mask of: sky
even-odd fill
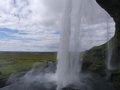
[[[64,1],[65,0],[0,0],[0,51],[37,51],[41,52],[46,51],[57,51],[59,46],[59,42],[61,27],[61,21],[63,13]],[[87,44],[87,45],[83,42],[85,50],[91,47],[105,43],[107,39],[106,40],[105,22],[104,22],[100,19],[103,18],[102,14],[99,14],[99,8],[95,17],[98,15],[102,18],[99,19],[99,23],[95,23],[93,26],[94,30],[90,30],[86,29],[84,31],[84,40],[88,40],[86,41],[90,43],[90,45]],[[113,19],[108,20],[110,21],[109,26],[110,24],[109,30],[110,28],[110,36],[111,38],[114,34],[114,24],[112,20]],[[86,12],[88,12],[91,10],[86,9]],[[85,14],[87,18],[90,15],[86,14]],[[90,40],[87,39],[89,38]]]

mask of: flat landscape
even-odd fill
[[[54,52],[0,52],[0,80],[6,79],[7,78],[12,74],[18,74],[24,72],[26,72],[33,68],[44,67],[42,66],[47,66],[47,62],[49,61],[53,61],[51,62],[56,63],[56,54],[58,53]]]

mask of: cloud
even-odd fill
[[[55,32],[59,30],[58,22],[60,21],[60,17],[61,11],[59,13],[55,12],[58,10],[53,10],[53,8],[52,3],[50,6],[49,3],[47,1],[41,0],[4,0],[6,1],[1,0],[0,7],[0,27],[2,32],[0,32],[2,35],[4,31],[5,37],[7,34],[7,37],[2,38],[1,41],[1,46],[0,50],[21,50],[46,51],[56,50],[58,46],[59,36],[59,34],[55,34]],[[56,4],[55,9],[56,7],[59,9],[61,8],[57,5]],[[15,33],[11,32],[13,31],[18,31]],[[5,28],[9,30],[6,31],[4,30]],[[11,39],[10,37],[15,37]],[[49,48],[52,47],[52,49]],[[55,46],[52,46],[53,45]],[[53,48],[54,47],[56,48]]]
[[[60,33],[61,29],[61,24],[60,26],[64,4],[64,0],[0,0],[0,35],[2,35],[0,41],[0,51],[4,50],[9,51],[7,50],[14,51],[40,51],[54,51],[58,50]],[[87,5],[87,8],[82,8],[81,12],[84,17],[83,24],[84,30],[82,31],[83,33],[83,41],[86,40],[87,44],[84,41],[83,44],[84,48],[86,48],[91,47],[95,45],[99,45],[105,42],[106,40],[106,25],[105,23],[107,18],[106,17],[106,12],[100,8],[97,4],[93,4],[96,2],[84,2],[86,1],[82,2],[83,5]],[[76,20],[78,19],[79,15],[76,14],[77,7],[78,3],[77,2],[74,6],[73,10],[72,19],[73,21],[72,25],[74,28]],[[112,37],[114,33],[114,24],[111,18],[109,21],[110,37]]]

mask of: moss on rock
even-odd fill
[[[84,56],[82,57],[84,57],[83,60],[83,65],[82,70],[96,72],[94,71],[98,71],[102,72],[103,70],[103,68],[105,68],[106,52],[107,52],[106,45],[107,44],[104,44],[100,46],[96,46],[85,52]]]
[[[106,71],[107,73],[106,69],[107,71],[106,67],[107,53],[107,43],[104,44],[99,46],[96,46],[85,52],[83,59],[83,64],[82,69],[83,71],[87,71],[99,74],[101,77],[107,77],[107,75]],[[120,69],[116,69],[118,70],[111,70],[110,73],[111,74],[109,78],[109,82],[111,82],[116,89],[119,90],[120,90]],[[113,44],[112,42],[114,41],[113,37],[109,42],[109,43]]]

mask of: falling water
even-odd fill
[[[82,50],[86,50],[85,47],[90,48],[92,47],[92,41],[90,37],[94,36],[94,34],[90,32],[90,30],[94,31],[98,33],[105,33],[106,30],[105,28],[107,22],[107,32],[108,30],[108,22],[105,20],[106,16],[107,13],[98,6],[94,0],[90,1],[91,0],[66,0],[65,8],[63,17],[62,22],[62,28],[61,32],[60,45],[58,55],[58,61],[56,75],[57,73],[57,79],[58,90],[60,89],[58,88],[64,87],[71,84],[78,84],[80,80],[80,75],[82,63],[83,55]],[[98,34],[98,36],[93,38],[98,38],[98,41],[93,41],[97,44],[95,45],[98,45],[105,43],[105,40],[102,40],[101,37],[99,39],[100,34]],[[109,59],[111,55],[111,51],[109,48],[108,55]],[[97,43],[99,41],[103,41],[99,44]],[[101,28],[102,30],[104,29],[105,31],[101,32]],[[106,37],[105,35],[103,39],[105,39]],[[108,36],[107,36],[107,40],[108,40]],[[109,45],[108,43],[108,47],[110,47]],[[108,35],[108,33],[106,34]]]
[[[62,23],[62,28],[60,44],[60,48],[58,54],[58,63],[57,68],[58,84],[58,88],[63,87],[69,84],[76,83],[78,82],[80,74],[80,70],[82,59],[82,57],[80,53],[81,32],[80,31],[81,19],[82,15],[81,17],[81,11],[80,13],[82,6],[81,8],[80,2],[81,4],[81,0],[77,0],[77,2],[79,5],[77,7],[78,9],[76,13],[77,13],[77,19],[73,22],[75,22],[75,26],[74,27],[70,24],[72,24],[72,9],[74,8],[72,4],[72,0],[67,0],[66,3],[66,8],[64,13],[64,17]]]
[[[113,46],[112,45],[112,39],[109,38],[111,38],[110,33],[110,28],[109,23],[110,25],[110,19],[111,19],[109,15],[106,15],[106,22],[107,36],[107,42],[108,40],[107,45],[107,64],[106,62],[107,68],[108,70],[112,70],[113,68],[111,64],[112,50]]]

